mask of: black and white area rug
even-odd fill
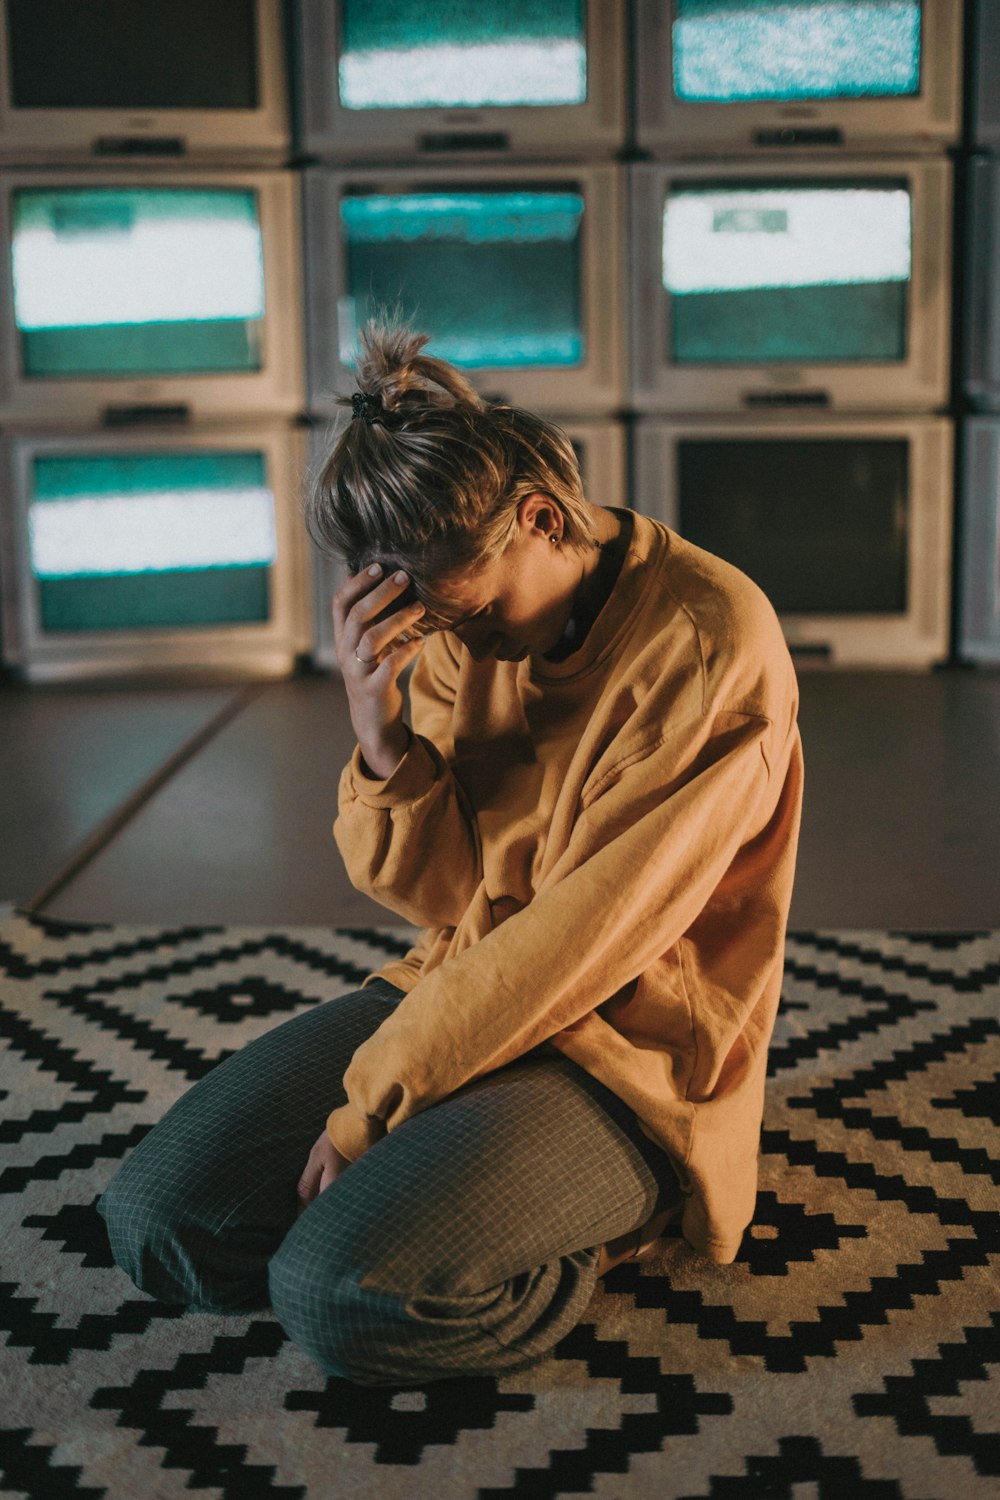
[[[85,928],[12,914],[0,926],[2,1138],[1,1495],[38,1500],[176,1500],[196,1494],[219,1500],[490,1500],[557,1497],[828,1500],[992,1500],[1000,1491],[1000,1086],[1000,934],[797,933],[789,942],[783,1003],[773,1044],[757,1215],[736,1264],[716,1268],[670,1238],[645,1262],[619,1267],[600,1284],[585,1319],[545,1364],[517,1377],[442,1382],[419,1390],[366,1389],[323,1376],[268,1315],[231,1319],[187,1315],[143,1297],[112,1264],[94,1203],[124,1156],[181,1092],[232,1050],[302,1008],[354,988],[387,954],[406,951],[407,930]]]

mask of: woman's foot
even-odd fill
[[[680,1217],[682,1204],[678,1203],[656,1215],[645,1224],[601,1246],[597,1274],[600,1278],[623,1261],[642,1257],[653,1248],[668,1226]]]

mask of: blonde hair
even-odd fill
[[[403,567],[410,575],[415,595],[426,607],[420,629],[448,628],[448,602],[437,585],[444,576],[459,571],[475,571],[501,555],[517,533],[517,508],[522,499],[535,492],[548,494],[564,515],[563,542],[570,547],[589,550],[595,542],[575,454],[567,436],[555,425],[516,407],[484,402],[463,374],[451,364],[423,353],[428,337],[399,324],[376,319],[363,330],[356,397],[339,397],[338,406],[355,406],[356,416],[345,425],[311,486],[306,503],[306,527],[319,550],[342,556],[353,573],[378,561],[387,572]]]

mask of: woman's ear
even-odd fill
[[[547,539],[552,533],[561,536],[563,528],[563,517],[560,508],[551,496],[543,492],[532,492],[519,503],[518,512],[519,520],[528,531],[537,531],[543,533]]]

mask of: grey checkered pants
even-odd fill
[[[159,1299],[217,1312],[243,1312],[271,1304],[286,1332],[328,1372],[367,1385],[415,1384],[459,1374],[493,1374],[523,1369],[546,1357],[580,1319],[594,1289],[600,1245],[639,1226],[679,1194],[668,1158],[645,1137],[624,1103],[574,1063],[539,1049],[459,1090],[382,1138],[300,1214],[295,1187],[329,1111],[345,1101],[342,1076],[356,1048],[372,1034],[403,993],[383,980],[284,1022],[231,1057],[188,1091],[127,1159],[100,1202],[116,1260],[140,1288]]]

